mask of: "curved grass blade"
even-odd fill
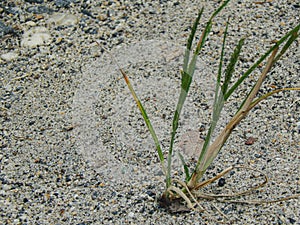
[[[253,108],[263,100],[264,100],[269,97],[277,93],[285,91],[300,91],[300,87],[293,87],[289,88],[285,88],[277,89],[267,93],[253,101],[250,105],[249,108],[251,110]]]

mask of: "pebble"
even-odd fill
[[[0,38],[4,36],[5,35],[10,34],[14,34],[15,32],[15,30],[11,27],[6,25],[2,22],[0,20]]]
[[[78,19],[75,15],[63,13],[55,13],[48,19],[48,23],[55,23],[55,25],[60,26],[69,26],[76,25],[78,23]]]
[[[46,45],[50,44],[50,42],[51,36],[49,31],[46,27],[36,26],[38,27],[34,27],[24,32],[21,42],[21,46],[33,48],[40,45]]]
[[[1,55],[1,59],[5,60],[6,61],[10,61],[14,60],[18,58],[18,53],[14,52],[10,52],[2,54]]]
[[[132,212],[129,212],[128,215],[129,218],[134,218],[135,216],[136,215]]]
[[[25,0],[25,2],[31,3],[35,3],[39,4],[44,3],[44,0]]]
[[[50,14],[54,11],[53,10],[45,6],[39,5],[37,6],[31,6],[26,9],[27,12],[35,14],[42,14],[47,13],[45,14]]]
[[[70,5],[74,0],[56,0],[55,3],[55,5],[59,8],[68,8]]]

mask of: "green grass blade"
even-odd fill
[[[203,6],[202,8],[198,13],[198,15],[192,27],[191,32],[188,39],[187,45],[187,49],[191,51],[192,43],[194,39],[196,31],[200,21],[202,14],[204,10]]]
[[[224,96],[225,102],[237,88],[256,68],[260,65],[260,63],[264,61],[272,52],[292,35],[296,32],[297,33],[300,27],[300,24],[298,24],[298,25],[284,36],[272,47],[263,55],[258,59],[256,63],[255,63],[239,78],[225,94]]]
[[[197,55],[194,53],[190,63],[186,63],[189,65],[187,66],[183,66],[188,69],[186,70],[182,70],[181,73],[181,89],[179,97],[174,115],[172,124],[172,128],[170,144],[168,155],[167,165],[167,178],[166,182],[168,188],[171,184],[171,168],[172,160],[173,148],[176,135],[180,116],[183,106],[190,88],[191,82],[192,82],[192,78],[194,74]],[[184,62],[188,61],[189,54],[185,56]],[[198,24],[194,24],[194,27],[197,27],[200,21],[196,20]],[[190,52],[190,50],[189,49],[185,50]],[[194,37],[194,34],[190,35]],[[194,32],[192,29],[192,33]]]
[[[212,15],[210,19],[211,20],[215,17],[216,17],[219,12],[220,14],[220,12],[230,1],[231,0],[226,0]]]
[[[298,34],[300,27],[299,25],[298,27],[295,31],[291,33],[291,37],[289,39],[283,47],[279,54],[278,54],[274,60],[274,63],[276,63],[284,54],[290,46],[294,41],[295,40],[296,40],[299,35],[299,32]]]
[[[222,68],[223,62],[225,51],[226,38],[228,33],[229,19],[227,21],[225,30],[222,44],[222,47],[220,59],[218,72],[217,83],[219,83],[219,85],[215,87],[218,88],[221,82]],[[217,99],[216,97],[217,95],[215,96],[215,100]]]
[[[167,167],[167,176],[166,183],[168,188],[171,184],[171,168],[173,149],[176,134],[178,126],[178,123],[183,106],[186,99],[195,70],[196,66],[196,62],[199,54],[210,32],[212,25],[212,21],[215,16],[227,5],[230,0],[227,0],[214,12],[207,24],[199,40],[192,58],[189,64],[188,61],[189,53],[185,55],[184,62],[184,70],[180,72],[182,76],[181,85],[181,89],[180,94],[174,115],[172,125],[172,130],[171,135],[170,146],[168,154]],[[196,23],[194,23],[194,27],[198,26],[200,20],[196,20]],[[188,41],[190,48],[193,40]],[[194,37],[193,29],[190,37]],[[191,50],[187,49],[186,52]],[[202,11],[201,12],[202,15]]]
[[[228,32],[229,19],[228,18],[224,34],[221,53],[218,72],[217,80],[215,90],[214,102],[213,107],[213,112],[212,121],[207,134],[200,154],[194,171],[198,171],[198,169],[203,160],[205,155],[207,151],[207,147],[208,147],[213,133],[219,118],[221,110],[222,110],[224,103],[224,99],[223,92],[221,92],[221,83],[222,67],[225,50],[226,39]]]
[[[178,153],[178,154],[184,169],[185,175],[186,179],[185,177],[186,183],[190,178],[190,176],[189,169],[184,159],[183,155],[179,152]]]
[[[195,51],[195,55],[199,55],[200,51],[202,48],[205,42],[207,37],[210,32],[212,25],[212,21],[222,10],[230,1],[231,0],[227,0],[217,9],[216,9],[212,15],[207,23],[203,33],[198,43]]]
[[[197,28],[199,24],[201,17],[204,9],[202,6],[202,8],[198,13],[198,15],[192,27],[191,32],[190,34],[187,42],[187,46],[185,51],[183,67],[183,71],[187,71],[188,64],[190,56],[191,49],[192,45],[195,35]]]
[[[232,75],[234,71],[235,66],[238,60],[241,49],[244,43],[245,38],[242,38],[239,42],[234,51],[230,59],[230,61],[225,71],[224,81],[222,87],[222,92],[225,94],[227,90],[231,80]]]
[[[202,34],[202,35],[197,45],[194,55],[195,58],[199,55],[202,48],[211,30],[212,25],[212,21],[209,21],[206,26],[203,33]],[[192,69],[192,66],[191,67]]]
[[[156,147],[156,148],[163,171],[166,176],[166,172],[167,173],[165,166],[163,153],[160,142],[159,141],[155,131],[149,118],[141,102],[135,92],[130,82],[129,78],[122,68],[120,67],[118,63],[115,59],[110,53],[109,51],[104,48],[103,48],[111,57],[111,58],[115,63],[118,67],[118,68],[122,75],[137,105],[146,124],[146,125],[149,130]],[[99,45],[99,44],[97,41],[96,43]]]
[[[254,106],[267,97],[277,92],[266,93],[267,94],[258,99],[254,101],[253,100],[266,76],[274,64],[274,63],[278,56],[285,52],[291,44],[298,36],[297,32],[300,28],[298,26],[295,28],[282,38],[280,40],[274,47],[270,48],[270,53],[268,52],[261,57],[256,63],[255,68],[257,67],[260,62],[259,61],[268,56],[268,54],[272,53],[268,60],[267,64],[258,80],[252,89],[243,103],[240,109],[212,144],[210,146],[209,141],[214,130],[221,108],[222,110],[223,105],[221,93],[217,92],[218,88],[216,86],[216,94],[218,94],[218,100],[214,100],[217,105],[214,105],[213,118],[201,153],[195,169],[189,182],[189,185],[193,186],[203,175],[206,170],[218,153],[228,138],[233,129],[247,114]],[[279,47],[287,38],[288,40],[284,46],[279,54],[277,55]],[[283,89],[279,91],[288,90],[292,90],[292,89]],[[298,88],[293,88],[294,90],[298,90]],[[250,67],[249,71],[253,72]],[[218,104],[221,104],[219,108]]]
[[[167,178],[166,183],[168,188],[171,184],[171,166],[172,160],[173,148],[179,120],[181,112],[189,90],[192,79],[192,76],[191,76],[187,73],[185,71],[181,71],[182,76],[181,87],[180,95],[178,101],[174,115],[172,125],[172,130],[170,144],[168,155],[167,168]]]
[[[137,105],[146,124],[148,128],[155,143],[156,148],[158,153],[159,159],[161,163],[163,172],[166,174],[166,169],[165,169],[163,152],[159,141],[154,129],[148,116],[141,102],[137,96],[132,86],[128,77],[124,71],[119,67],[120,72],[121,72],[126,83]]]
[[[226,126],[221,133],[207,150],[206,154],[203,159],[198,169],[199,170],[201,175],[205,172],[208,167],[217,155],[228,138],[235,126],[247,115],[250,110],[249,107],[251,104],[253,99],[259,90],[261,86],[262,83],[273,64],[273,61],[277,53],[278,48],[276,48],[272,53],[272,54],[269,58],[267,64],[251,92],[247,98],[244,105]]]
[[[279,60],[290,46],[295,39],[300,35],[296,32],[299,32],[300,26],[300,24],[297,26],[291,31],[287,34],[285,40],[290,36],[290,37],[281,50],[274,59],[272,65],[272,67],[274,63]],[[249,92],[247,96],[241,104],[238,110],[239,111],[243,106],[245,102],[248,98],[248,97],[252,91],[254,87],[253,86],[250,92]],[[270,49],[273,49],[274,47],[274,51],[277,47],[280,47],[278,46],[284,42],[285,41],[281,41],[282,39],[278,42],[277,42],[273,48]]]

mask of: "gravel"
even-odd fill
[[[215,202],[202,200],[201,205],[209,212],[210,216],[195,211],[178,213],[171,213],[158,206],[157,199],[164,189],[164,180],[152,141],[115,63],[104,49],[110,50],[120,66],[127,71],[134,86],[144,103],[150,117],[156,127],[164,149],[168,149],[168,143],[172,113],[180,85],[179,69],[185,44],[192,23],[200,7],[205,6],[204,21],[217,6],[219,1],[155,1],[149,2],[123,0],[91,1],[63,0],[51,1],[35,0],[1,1],[0,6],[0,121],[0,224],[214,224],[224,217],[216,210],[216,206],[227,217],[226,224],[300,224],[299,199],[259,205]],[[267,1],[232,1],[214,22],[211,35],[198,64],[194,83],[182,117],[175,149],[181,150],[192,164],[208,127],[213,83],[211,76],[216,71],[225,22],[230,15],[230,24],[227,49],[230,53],[239,38],[247,36],[246,43],[235,75],[238,76],[253,63],[255,59],[284,34],[299,22],[300,6],[296,1],[271,0]],[[250,114],[234,131],[231,137],[207,172],[206,179],[232,165],[246,165],[260,170],[268,175],[269,181],[266,186],[238,200],[269,200],[299,194],[299,122],[299,92],[285,92],[272,97],[253,110]],[[270,74],[262,90],[266,91],[282,87],[300,86],[300,49],[298,40]],[[243,190],[261,180],[260,173],[244,170],[236,170],[202,190],[209,193],[228,193]],[[238,106],[234,101],[240,101],[246,94],[245,90],[255,83],[255,76],[251,76],[232,98],[221,119],[218,130],[222,127]],[[182,171],[176,156],[173,173],[181,178]]]

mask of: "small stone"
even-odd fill
[[[29,47],[31,48],[35,47],[39,45],[44,45],[49,43],[51,36],[47,28],[43,27],[34,27],[29,30],[24,32],[23,37],[21,41],[21,46],[25,47]]]
[[[2,190],[7,191],[11,189],[11,186],[7,184],[3,184],[5,185],[2,185]]]
[[[254,143],[257,139],[258,138],[250,137],[245,141],[246,146],[247,145],[253,145]]]
[[[36,23],[34,21],[28,21],[25,23],[28,27],[32,27],[36,26]]]
[[[66,8],[70,6],[71,0],[56,0],[55,3],[55,5],[59,8]]]
[[[288,219],[291,224],[295,224],[296,222],[296,220],[292,218],[288,218]]]
[[[7,26],[3,23],[0,21],[0,38],[4,36],[4,35],[11,34],[15,33],[14,29],[9,26]]]
[[[31,3],[35,3],[40,4],[44,2],[44,0],[25,0],[25,2]]]
[[[220,178],[218,182],[218,186],[221,187],[223,187],[226,183],[225,178]]]
[[[57,13],[55,14],[49,18],[48,23],[53,23],[58,26],[69,26],[74,25],[78,23],[78,19],[75,15],[69,14],[59,13]]]
[[[136,215],[132,212],[129,212],[128,215],[129,218],[132,218]]]
[[[13,52],[7,52],[9,53],[5,53],[1,55],[1,59],[5,60],[6,61],[12,61],[16,59],[17,59],[18,55],[17,53]]]
[[[53,10],[47,7],[41,5],[39,6],[32,6],[27,8],[26,11],[30,13],[38,14],[42,14],[45,13],[49,14],[53,12]]]

